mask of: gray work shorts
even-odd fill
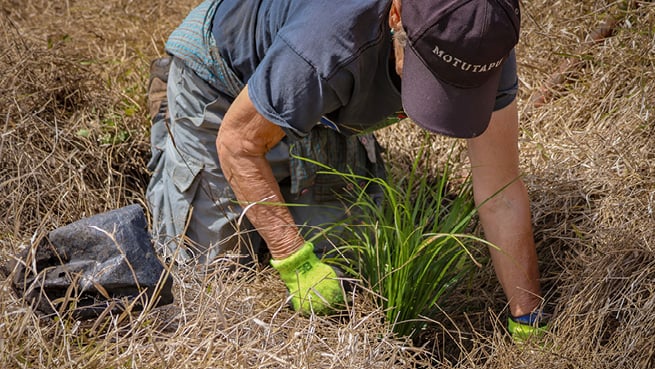
[[[166,256],[174,254],[175,260],[209,262],[231,251],[243,256],[245,260],[261,252],[262,240],[242,213],[242,208],[236,202],[235,197],[221,170],[215,145],[216,136],[222,120],[232,100],[200,78],[179,59],[173,58],[168,80],[168,102],[170,117],[169,126],[163,119],[154,123],[151,132],[152,158],[149,164],[152,176],[145,195],[152,215],[153,235]],[[291,197],[289,190],[289,146],[281,142],[266,154],[275,176],[279,182],[284,199],[293,199],[292,204],[300,204],[305,206],[290,206],[289,209],[306,239],[321,232],[328,225],[336,223],[346,218],[346,206],[337,199],[330,201],[316,201],[311,188]],[[319,255],[326,251],[332,242],[325,237],[315,244]]]

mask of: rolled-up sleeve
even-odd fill
[[[498,88],[494,108],[494,112],[507,106],[516,98],[518,91],[518,87],[517,66],[515,52],[513,49],[505,63],[504,63]]]
[[[315,67],[298,53],[282,38],[278,37],[273,43],[251,77],[248,81],[249,96],[258,112],[266,118],[294,135],[301,137],[307,135],[323,114],[338,108],[340,103],[329,85],[318,73]]]

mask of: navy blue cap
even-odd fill
[[[503,64],[518,41],[520,29],[520,13],[518,0],[404,0],[402,4],[402,23],[408,38],[404,51],[404,64],[402,74],[402,99],[405,112],[418,125],[428,130],[454,137],[471,138],[482,134],[487,127],[492,113]]]

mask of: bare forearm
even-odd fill
[[[290,212],[284,204],[284,200],[267,161],[265,157],[247,157],[221,154],[221,163],[223,171],[244,211],[249,220],[269,246],[272,256],[277,259],[286,257],[298,249],[304,242],[299,233]]]
[[[522,181],[516,180],[498,194],[477,194],[483,198],[493,197],[480,208],[479,213],[486,239],[496,247],[490,247],[490,252],[496,274],[508,299],[511,313],[516,317],[530,312],[541,303],[537,257],[533,237],[528,197]]]
[[[248,97],[246,87],[237,98],[228,111],[224,119],[216,141],[217,150],[223,173],[230,184],[247,217],[266,242],[274,259],[284,258],[298,250],[304,242],[290,212],[285,204],[269,163],[265,156],[269,149],[279,142],[284,136],[282,129],[262,117],[254,108]]]
[[[519,176],[518,155],[518,118],[516,100],[507,107],[493,113],[488,129],[480,137],[468,140],[472,172],[474,193],[486,239],[495,246],[490,248],[494,268],[508,300],[511,312],[515,316],[526,314],[539,305],[541,296],[537,258],[533,236],[528,194],[522,181]]]

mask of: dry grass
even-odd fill
[[[0,282],[0,368],[60,368],[361,367],[425,367],[428,352],[440,361],[440,367],[531,368],[644,368],[655,366],[655,248],[655,118],[655,5],[645,1],[629,9],[613,36],[597,44],[585,43],[585,37],[608,14],[615,14],[618,1],[524,1],[524,28],[519,49],[522,131],[522,166],[531,197],[545,291],[556,316],[544,347],[510,345],[503,330],[505,301],[488,263],[446,300],[435,331],[430,331],[422,349],[392,337],[365,291],[358,291],[347,318],[300,318],[283,305],[284,287],[270,270],[184,269],[175,271],[175,303],[168,307],[89,322],[40,318],[10,292],[8,281]],[[5,260],[30,239],[79,218],[135,202],[142,202],[148,175],[143,167],[149,156],[148,131],[144,97],[148,62],[160,53],[166,36],[196,2],[72,1],[61,2],[0,0],[0,209],[0,256]],[[391,162],[397,168],[403,168],[417,151],[424,135],[406,121],[381,133]],[[540,108],[530,107],[529,100],[567,57],[583,61],[555,92],[552,100]],[[459,142],[434,136],[431,147],[435,158],[445,158],[453,148],[465,172],[465,149]],[[425,164],[426,170],[436,172],[444,159]]]

